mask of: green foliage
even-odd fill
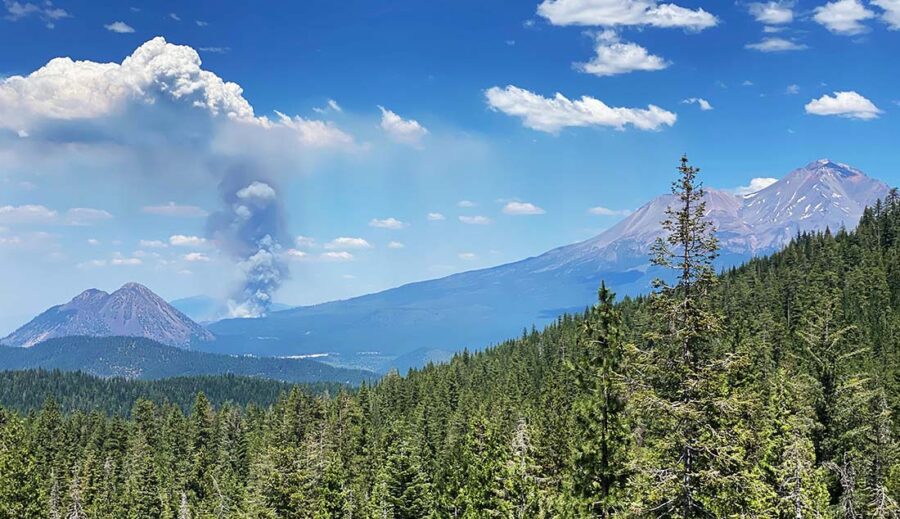
[[[710,262],[716,253],[693,168],[684,163],[675,189],[680,202],[667,219],[668,237],[656,248],[658,265],[673,268],[652,296],[617,301],[601,286],[598,304],[577,316],[563,316],[550,326],[477,353],[463,351],[445,365],[431,365],[351,390],[337,386],[310,388],[236,377],[208,377],[142,382],[45,372],[0,372],[0,488],[0,519],[41,517],[288,518],[429,518],[656,517],[897,518],[900,491],[900,197],[895,194],[866,212],[856,231],[799,235],[784,251],[713,276]]]

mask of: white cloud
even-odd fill
[[[483,216],[478,215],[474,216],[459,216],[459,221],[465,224],[474,225],[487,225],[492,223],[492,220],[490,218]]]
[[[195,24],[199,27],[205,27],[209,25],[209,23],[205,21],[201,20],[195,20]]]
[[[117,21],[103,26],[109,31],[122,34],[127,33],[133,33],[135,32],[134,28],[125,23],[121,21]]]
[[[171,217],[183,217],[187,218],[198,217],[204,217],[208,215],[208,212],[197,206],[177,204],[171,201],[166,204],[154,206],[143,206],[142,212],[155,215]]]
[[[289,259],[296,260],[302,260],[308,258],[308,253],[294,248],[290,248],[285,251],[285,253]]]
[[[469,252],[463,252],[458,254],[459,259],[466,261],[471,261],[477,259],[477,255],[475,253]]]
[[[735,188],[731,191],[734,193],[741,196],[751,194],[759,191],[777,182],[778,178],[762,177],[757,177],[751,179],[748,185]]]
[[[327,106],[314,108],[312,109],[317,113],[324,114],[330,111],[338,113],[342,113],[343,111],[342,107],[333,99],[328,99],[326,105]]]
[[[746,44],[745,48],[762,52],[766,52],[770,53],[775,52],[781,52],[803,50],[809,48],[804,44],[800,44],[788,39],[777,37],[767,37],[759,42]]]
[[[464,208],[472,208],[477,206],[477,203],[474,202],[469,200],[462,200],[457,203],[457,207]]]
[[[441,213],[435,212],[431,212],[427,214],[427,220],[430,221],[441,221],[446,219],[446,217]]]
[[[325,121],[306,119],[299,116],[290,117],[280,112],[276,111],[277,116],[284,127],[292,129],[296,131],[298,139],[304,144],[313,147],[319,148],[350,145],[354,142],[353,137],[341,130],[331,122]]]
[[[682,104],[696,104],[700,106],[701,111],[706,111],[713,110],[712,105],[706,100],[702,98],[693,97],[686,99],[682,100]]]
[[[61,216],[58,212],[42,205],[32,204],[16,206],[9,205],[0,206],[0,223],[9,224],[60,224],[76,226],[84,226],[91,225],[100,221],[111,219],[113,215],[104,210],[89,208],[71,208]]]
[[[243,200],[251,199],[268,200],[274,200],[277,195],[276,191],[269,185],[263,182],[257,181],[253,181],[252,183],[241,189],[236,192],[237,197]]]
[[[27,205],[14,206],[10,205],[0,206],[0,223],[9,224],[28,224],[51,223],[56,220],[58,213],[42,205],[29,204]]]
[[[328,252],[324,253],[320,256],[322,260],[329,261],[335,261],[339,262],[346,261],[352,261],[354,258],[353,254],[345,251],[339,251],[337,252]]]
[[[394,230],[403,228],[407,226],[407,224],[392,217],[384,219],[377,219],[377,218],[370,220],[369,225],[371,227],[388,229],[392,229]]]
[[[195,247],[205,245],[208,241],[204,238],[195,236],[183,235],[173,235],[169,237],[169,244],[173,246],[190,247]]]
[[[589,62],[576,65],[579,70],[598,76],[609,76],[637,71],[655,71],[667,68],[671,63],[660,57],[649,53],[646,48],[634,43],[620,41],[614,31],[606,30],[598,36],[595,47],[595,55]]]
[[[502,209],[503,213],[510,215],[538,215],[545,214],[545,210],[531,203],[512,201],[507,203]]]
[[[205,46],[203,47],[198,47],[197,50],[205,53],[224,54],[230,52],[231,48],[227,46]]]
[[[332,250],[355,249],[367,249],[373,247],[366,239],[355,237],[339,237],[325,244],[325,248]]]
[[[786,87],[785,93],[790,95],[799,94],[800,88],[799,86],[795,84],[791,84]]]
[[[168,247],[167,243],[160,240],[140,240],[138,245],[142,248],[164,248]]]
[[[124,257],[117,253],[109,262],[109,265],[116,266],[135,266],[140,265],[143,263],[141,259],[134,257]]]
[[[814,99],[805,105],[806,113],[810,114],[826,116],[837,116],[865,120],[876,119],[882,112],[871,101],[854,91],[844,91],[840,92],[836,92],[831,96],[827,94],[818,99]]]
[[[756,2],[749,4],[749,10],[751,15],[759,22],[770,26],[788,24],[792,22],[794,17],[793,9],[795,1],[769,1],[767,2]]]
[[[301,144],[311,147],[344,146],[353,142],[353,138],[328,122],[292,117],[276,112],[277,120],[255,115],[253,108],[243,96],[243,90],[238,84],[225,81],[215,74],[202,68],[199,54],[189,46],[169,44],[162,36],[145,42],[119,64],[76,61],[66,57],[52,59],[46,65],[26,76],[11,76],[0,80],[0,127],[35,134],[31,130],[53,122],[105,118],[122,115],[130,108],[156,105],[159,99],[167,99],[189,111],[204,110],[213,117],[224,116],[226,121],[233,121],[264,130],[277,130],[295,135]]]
[[[544,0],[538,7],[538,14],[547,19],[554,25],[573,25],[596,26],[641,26],[646,25],[664,28],[681,28],[693,31],[698,31],[715,26],[718,22],[716,17],[700,8],[693,10],[669,3],[660,5],[654,0]]]
[[[199,252],[190,252],[183,256],[184,260],[190,262],[209,262],[210,260],[209,256],[203,253]]]
[[[884,10],[881,16],[883,22],[886,23],[891,30],[900,30],[900,0],[872,0],[872,3]]]
[[[16,21],[33,16],[36,16],[43,21],[48,29],[55,29],[55,22],[61,19],[72,17],[69,13],[63,9],[54,6],[52,2],[48,0],[39,3],[25,2],[21,2],[13,0],[4,0],[4,5],[7,12],[5,19],[12,21]]]
[[[86,240],[86,242],[90,245],[95,246],[100,244],[100,241],[94,238],[91,238]]]
[[[388,243],[387,247],[390,249],[400,249],[405,248],[405,245],[401,242],[396,241],[392,241]]]
[[[428,134],[428,130],[417,121],[412,119],[405,120],[392,111],[379,105],[382,117],[380,126],[391,138],[399,142],[414,145],[420,144],[422,138]]]
[[[169,13],[169,17],[174,20],[177,21],[181,21],[181,18],[176,13],[172,12],[173,13]]]
[[[82,226],[91,225],[95,223],[113,218],[112,214],[104,210],[89,208],[71,208],[66,213],[65,222],[67,225]]]
[[[643,130],[657,130],[664,126],[672,126],[676,121],[677,115],[651,104],[646,109],[611,107],[596,98],[584,96],[574,102],[557,92],[553,98],[547,98],[526,90],[511,85],[504,88],[494,87],[487,90],[486,95],[490,107],[511,116],[520,117],[526,127],[554,134],[567,127],[606,126],[622,130],[628,125]]]
[[[867,31],[869,29],[861,22],[876,17],[875,13],[867,8],[860,0],[836,0],[815,8],[813,19],[833,33],[845,35],[856,35]]]
[[[617,210],[611,209],[601,206],[597,206],[588,209],[588,213],[593,215],[602,216],[627,216],[631,214],[631,211],[627,209]]]

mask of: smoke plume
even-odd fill
[[[284,212],[277,190],[270,181],[253,172],[251,168],[233,168],[226,173],[219,186],[224,208],[210,216],[207,223],[209,236],[228,254],[237,262],[243,277],[241,284],[233,293],[228,302],[231,317],[258,317],[267,314],[274,294],[288,276],[288,269],[283,257],[281,244],[285,237]]]

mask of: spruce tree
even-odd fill
[[[621,315],[614,305],[614,295],[603,283],[598,292],[598,304],[590,309],[581,324],[578,339],[578,350],[569,366],[575,373],[575,379],[581,395],[574,403],[575,427],[573,441],[572,477],[573,489],[590,515],[608,518],[623,505],[623,490],[627,477],[626,466],[630,433],[625,419],[624,334]]]

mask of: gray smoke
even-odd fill
[[[221,249],[235,259],[243,275],[241,286],[233,292],[228,302],[231,317],[256,317],[264,315],[268,312],[274,294],[288,276],[288,267],[283,258],[281,244],[285,239],[284,211],[277,191],[270,181],[245,168],[234,168],[226,173],[219,186],[224,208],[209,217],[207,224],[209,236],[218,244]]]

